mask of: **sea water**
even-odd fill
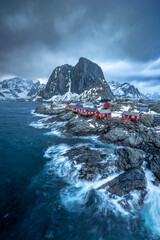
[[[43,126],[41,119],[45,117],[40,115],[33,114],[33,110],[42,103],[20,102],[0,102],[0,239],[5,240],[41,240],[45,239],[66,240],[135,240],[139,240],[143,239],[147,240],[160,238],[159,219],[159,190],[151,184],[151,175],[146,169],[146,176],[149,192],[144,207],[129,213],[122,209],[118,203],[118,199],[111,200],[104,191],[96,190],[99,186],[117,176],[112,169],[112,173],[108,179],[101,180],[100,175],[94,182],[80,181],[77,176],[78,170],[81,166],[77,165],[74,172],[70,172],[71,166],[67,158],[62,155],[72,147],[84,145],[97,149],[108,152],[110,160],[115,158],[114,153],[114,146],[101,143],[97,140],[97,137],[64,137],[59,130],[58,124],[50,128]],[[133,192],[133,196],[138,199],[138,193]]]

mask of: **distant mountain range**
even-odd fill
[[[114,98],[144,99],[152,99],[156,101],[160,100],[160,94],[156,93],[152,94],[143,95],[135,86],[128,83],[121,83],[112,81],[107,83],[105,79],[101,68],[96,64],[85,58],[81,57],[78,62],[74,67],[70,65],[66,64],[55,68],[52,73],[46,85],[40,83],[39,81],[35,82],[31,80],[25,80],[21,78],[16,77],[11,79],[3,80],[0,84],[0,100],[28,99],[34,101],[69,101],[78,100],[91,101],[95,101],[106,98],[112,99]]]
[[[152,93],[154,94],[148,93],[146,94],[147,98],[151,100],[158,101],[160,100],[160,93],[156,92]]]
[[[15,77],[10,79],[4,80],[1,82],[0,83],[0,100],[7,100],[24,99],[29,98],[33,96],[42,89],[45,85],[40,83],[39,81],[35,82],[34,82],[31,80],[23,80],[25,79]]]
[[[139,91],[135,86],[128,83],[122,83],[122,84],[118,82],[110,81],[112,82],[108,82],[109,86],[110,86],[111,90],[116,98],[121,98],[138,99],[145,99],[146,97],[146,96],[139,92]]]
[[[85,58],[81,57],[76,65],[72,66],[67,64],[55,68],[50,77],[47,83],[45,88],[40,91],[32,100],[35,101],[40,101],[44,100],[51,101],[57,101],[78,100],[95,101],[104,98],[108,98],[113,99],[114,97],[110,88],[104,77],[102,70],[98,65]]]

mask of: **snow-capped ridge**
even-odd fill
[[[40,83],[39,81],[35,82],[34,82],[31,80],[26,80],[21,78],[15,77],[13,78],[4,80],[1,82],[0,83],[0,100],[12,100],[21,99],[25,99],[29,98],[33,96],[42,89],[45,85]]]
[[[128,83],[127,82],[123,83],[122,84],[117,82],[112,81],[108,83],[113,93],[116,98],[122,98],[139,99],[146,99],[146,96],[139,92],[139,91],[135,86]]]

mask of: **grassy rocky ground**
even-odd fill
[[[52,116],[48,119],[43,119],[42,124],[51,126],[58,122],[66,122],[65,126],[59,128],[64,136],[89,136],[94,135],[98,136],[98,139],[104,143],[115,144],[113,145],[121,147],[115,148],[114,154],[117,156],[114,160],[105,161],[107,154],[85,146],[70,149],[65,155],[71,163],[73,172],[77,164],[81,164],[81,168],[78,171],[79,179],[84,179],[87,181],[93,181],[100,175],[102,180],[114,173],[118,173],[118,176],[99,187],[106,191],[112,199],[117,196],[124,197],[122,202],[122,199],[120,203],[124,208],[130,209],[129,200],[133,198],[130,193],[135,190],[139,191],[140,194],[139,205],[143,204],[143,201],[147,192],[145,174],[143,168],[144,161],[147,162],[147,167],[155,174],[155,180],[154,184],[159,185],[160,181],[160,137],[153,128],[155,120],[145,115],[142,120],[136,121],[117,119],[99,119],[93,116],[92,117],[82,116],[71,111],[66,110],[63,104],[61,107],[53,109],[48,108],[45,104],[35,110],[36,113]]]

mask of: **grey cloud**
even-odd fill
[[[137,0],[130,1],[126,0],[71,0],[29,0],[25,1],[19,0],[0,0],[0,74],[13,74],[28,78],[48,77],[54,67],[62,63],[67,63],[74,64],[80,56],[85,56],[96,62],[110,60],[117,61],[121,59],[125,59],[125,61],[141,62],[146,62],[154,60],[160,57],[160,29],[159,25],[160,19],[160,1],[144,0],[139,1]]]

